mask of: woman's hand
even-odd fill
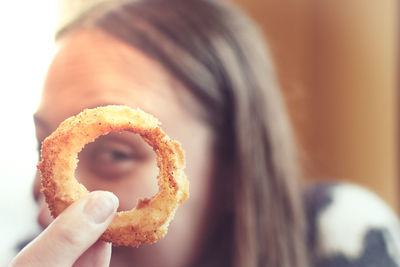
[[[12,267],[27,266],[37,267],[56,266],[64,267],[77,266],[109,266],[111,254],[111,244],[100,241],[98,239],[106,229],[112,220],[117,210],[119,204],[118,199],[115,195],[109,192],[101,191],[94,191],[71,205],[50,224],[45,231],[29,244],[15,257],[11,263]]]

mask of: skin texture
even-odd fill
[[[195,114],[201,114],[202,109],[181,84],[175,80],[159,65],[140,52],[96,30],[77,30],[61,38],[59,50],[50,66],[44,87],[41,102],[35,117],[35,122],[38,141],[43,141],[65,119],[80,112],[85,108],[90,108],[112,104],[125,105],[135,108],[139,108],[155,116],[161,121],[163,130],[173,139],[179,140],[186,153],[186,167],[185,171],[191,186],[190,198],[179,208],[165,238],[153,245],[145,245],[138,248],[114,248],[110,266],[185,266],[191,262],[202,243],[207,231],[207,215],[211,206],[210,199],[213,163],[212,154],[213,133]],[[112,191],[118,196],[120,204],[119,210],[128,210],[135,206],[138,197],[150,197],[157,191],[156,178],[157,170],[153,150],[137,136],[125,133],[121,135],[109,135],[98,141],[87,146],[79,156],[80,162],[76,171],[76,178],[90,190],[98,189]],[[36,179],[34,190],[39,206],[38,222],[45,228],[51,220],[39,189],[39,179]]]

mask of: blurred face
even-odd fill
[[[202,241],[206,228],[206,216],[210,203],[212,161],[211,146],[213,142],[213,135],[210,129],[194,115],[203,112],[199,105],[181,84],[170,76],[156,63],[137,50],[96,30],[81,30],[68,34],[61,40],[59,49],[49,69],[42,96],[41,103],[35,117],[35,121],[38,141],[42,141],[65,119],[85,109],[110,104],[119,104],[137,107],[157,117],[162,123],[163,130],[172,138],[180,142],[185,150],[187,164],[186,173],[190,182],[190,197],[178,210],[165,238],[153,245],[143,245],[139,249],[127,248],[114,248],[112,262],[116,266],[134,266],[134,262],[139,266],[182,266],[190,263]],[[136,135],[124,132],[109,134],[86,146],[79,155],[80,162],[76,171],[76,178],[90,190],[100,189],[114,192],[120,198],[120,210],[128,210],[134,207],[138,197],[150,197],[158,191],[156,178],[158,171],[153,150]],[[39,206],[38,222],[45,228],[51,220],[42,196],[39,192],[39,178],[34,189]]]

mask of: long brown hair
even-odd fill
[[[135,47],[162,64],[171,74],[182,82],[204,107],[206,114],[205,120],[214,130],[217,136],[215,147],[217,158],[214,189],[215,203],[222,203],[215,211],[212,231],[196,266],[238,266],[307,267],[307,256],[305,240],[305,224],[298,184],[298,172],[293,139],[287,116],[276,80],[272,64],[258,28],[241,12],[230,4],[211,0],[142,0],[136,1],[125,1],[121,4],[103,4],[94,8],[61,30],[58,37],[77,27],[95,27]]]

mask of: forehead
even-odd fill
[[[44,86],[41,103],[37,113],[39,117],[44,117],[51,124],[57,124],[69,116],[79,113],[82,109],[110,104],[122,104],[134,107],[138,107],[158,117],[162,122],[172,117],[179,118],[189,113],[194,114],[193,110],[200,110],[200,106],[179,81],[170,76],[160,65],[139,51],[99,31],[93,30],[80,30],[67,34],[60,42],[59,50],[50,67]],[[192,112],[186,111],[189,106]]]

